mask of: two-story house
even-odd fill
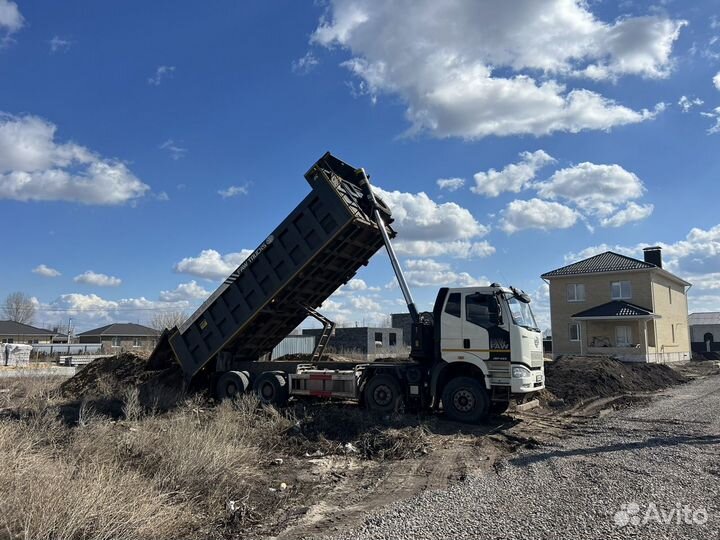
[[[608,251],[546,273],[541,276],[549,285],[554,357],[570,354],[581,355],[611,355],[627,361],[650,362],[664,362],[690,360],[691,354],[688,320],[687,292],[691,284],[662,268],[661,247],[644,248],[644,261]]]

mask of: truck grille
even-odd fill
[[[533,367],[540,366],[544,365],[543,364],[543,352],[541,351],[531,351],[531,362]]]

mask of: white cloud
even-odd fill
[[[49,41],[50,49],[52,53],[61,52],[65,52],[69,50],[72,44],[70,40],[63,39],[56,35]]]
[[[474,218],[470,211],[453,202],[439,203],[434,201],[423,192],[417,194],[395,191],[389,192],[376,187],[374,189],[391,208],[395,221],[393,225],[398,229],[399,237],[405,240],[433,240],[438,241],[462,239],[468,239],[487,234],[489,229]]]
[[[507,165],[500,171],[492,169],[486,172],[479,172],[474,175],[475,186],[471,188],[473,192],[491,197],[495,197],[505,191],[517,193],[526,188],[530,181],[534,179],[538,170],[556,160],[541,149],[534,152],[520,152],[520,162]]]
[[[242,195],[247,195],[249,191],[249,187],[247,183],[245,185],[239,186],[232,185],[225,189],[220,190],[219,189],[217,193],[224,199]]]
[[[618,165],[601,165],[585,162],[574,166],[556,171],[547,182],[539,183],[535,185],[539,195],[544,198],[553,199],[562,199],[573,203],[583,210],[601,216],[607,216],[616,210],[618,205],[641,197],[645,191],[643,184],[637,176]]]
[[[712,81],[715,88],[720,91],[720,72],[719,72],[713,77]]]
[[[716,107],[710,112],[703,112],[700,114],[706,117],[712,118],[716,123],[707,130],[708,134],[712,134],[720,132],[720,107]]]
[[[175,66],[162,65],[156,68],[155,74],[147,79],[148,84],[154,86],[158,86],[166,79],[172,77],[175,71]]]
[[[34,273],[44,277],[50,277],[48,278],[57,277],[61,275],[59,271],[44,264],[40,264],[35,268],[31,271]]]
[[[472,276],[466,272],[456,272],[449,264],[436,261],[432,259],[410,259],[405,262],[406,269],[405,274],[406,279],[411,286],[421,287],[438,286],[456,286],[460,287],[485,286],[489,284],[488,280],[484,277],[478,278]]]
[[[359,296],[354,296],[349,299],[350,305],[356,310],[360,312],[380,312],[382,308],[379,303],[372,299],[367,297]]]
[[[704,104],[703,100],[699,98],[689,98],[684,95],[679,99],[678,104],[682,110],[683,113],[687,113],[695,106],[699,106]]]
[[[526,229],[539,229],[544,230],[572,228],[579,217],[578,212],[559,203],[534,198],[529,200],[517,200],[510,202],[502,212],[501,225],[502,230],[509,234]]]
[[[171,302],[198,300],[205,299],[210,295],[210,291],[208,291],[198,284],[194,279],[186,283],[181,283],[173,290],[161,291],[159,297],[161,301]]]
[[[649,217],[652,213],[654,209],[654,205],[650,204],[644,205],[639,205],[631,201],[626,207],[608,218],[603,218],[600,224],[604,227],[619,227],[632,222],[641,221]]]
[[[16,32],[22,28],[24,23],[24,19],[18,8],[18,6],[15,2],[7,0],[0,0],[0,31],[4,31],[6,33],[6,37]]]
[[[102,158],[87,148],[73,143],[57,143],[55,139],[56,125],[36,116],[16,116],[0,113],[0,198],[28,201],[67,201],[85,204],[110,205],[122,204],[141,197],[150,189],[142,182],[120,161]]]
[[[178,273],[183,273],[211,280],[224,279],[237,269],[237,268],[253,251],[245,249],[239,252],[222,255],[217,251],[212,249],[202,250],[198,257],[188,257],[183,259],[174,266],[174,271]]]
[[[187,149],[179,146],[172,139],[168,139],[158,147],[163,150],[166,150],[170,156],[174,160],[178,160],[184,157],[187,152]]]
[[[313,70],[319,63],[319,60],[313,55],[312,51],[308,51],[304,56],[296,60],[294,60],[291,64],[292,71],[299,74],[306,74]]]
[[[381,0],[331,0],[329,9],[312,36],[312,41],[326,47],[340,46],[353,56],[342,64],[360,79],[361,90],[375,98],[382,93],[398,94],[407,104],[406,116],[412,125],[410,133],[425,131],[439,137],[481,138],[488,135],[547,134],[559,131],[604,130],[653,118],[653,112],[632,110],[585,88],[569,88],[556,79],[565,78],[577,83],[578,78],[611,79],[630,74],[650,78],[666,77],[672,69],[671,50],[684,22],[658,15],[620,18],[608,24],[593,15],[587,2],[579,0],[525,0],[509,3],[449,0],[440,4],[432,0],[385,2]]]
[[[116,287],[122,284],[122,280],[116,277],[88,270],[82,274],[74,277],[72,281],[78,283],[103,287]]]
[[[465,179],[461,178],[443,178],[436,181],[437,184],[440,189],[445,189],[451,192],[457,191],[459,189],[463,187],[465,183]]]
[[[394,246],[398,254],[419,257],[429,257],[448,256],[465,259],[476,257],[487,257],[496,252],[495,248],[486,241],[474,242],[462,240],[439,242],[441,241],[414,240],[416,241],[395,241]]]

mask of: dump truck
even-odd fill
[[[441,287],[432,312],[419,313],[392,245],[395,233],[391,209],[373,190],[365,170],[351,166],[327,152],[304,175],[312,191],[184,323],[164,332],[149,361],[157,366],[173,360],[179,364],[188,383],[202,378],[220,400],[253,391],[261,402],[281,406],[292,396],[351,399],[376,412],[441,409],[453,420],[475,423],[491,413],[505,411],[513,398],[522,400],[545,387],[542,336],[535,321],[527,293],[495,283],[482,287]],[[323,357],[336,325],[316,310],[328,297],[349,280],[384,246],[412,318],[409,358],[353,364],[325,361]],[[318,320],[323,328],[311,358],[303,362],[261,361],[278,343],[309,316]]]

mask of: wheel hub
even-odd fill
[[[274,390],[271,384],[264,384],[261,390],[262,395],[265,399],[269,399],[273,397],[274,391]]]
[[[381,385],[374,389],[373,397],[376,403],[381,406],[385,406],[391,403],[392,397],[392,392],[388,386],[384,385]]]
[[[453,398],[453,402],[454,406],[458,411],[463,412],[468,412],[474,409],[475,405],[475,399],[473,395],[469,390],[465,389],[459,389],[455,394]]]
[[[234,382],[229,382],[226,388],[226,394],[231,397],[235,395],[237,392],[237,387]]]

